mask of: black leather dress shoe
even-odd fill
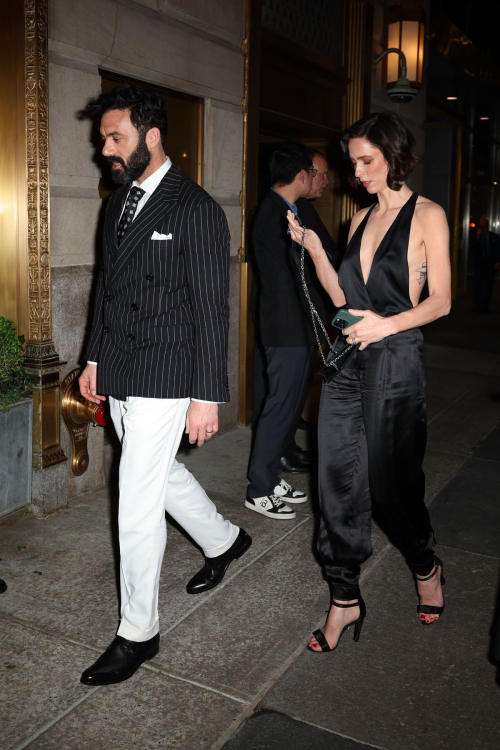
[[[240,529],[238,536],[232,546],[225,553],[213,558],[205,558],[205,566],[187,583],[186,590],[188,594],[195,594],[210,590],[216,586],[222,581],[226,571],[232,561],[240,557],[248,550],[251,545],[252,541],[251,537],[242,529]]]
[[[305,473],[310,471],[310,462],[308,456],[303,457],[299,454],[287,454],[281,457],[280,462],[281,469],[286,472],[293,473]],[[307,452],[301,452],[304,454]]]
[[[143,642],[136,642],[128,640],[120,636],[116,636],[108,648],[91,667],[84,671],[81,677],[81,683],[88,685],[108,685],[123,682],[131,677],[145,660],[151,659],[158,654],[160,637],[158,633],[153,638]]]
[[[0,579],[0,594],[5,592],[7,589],[8,588],[6,582],[2,579]]]

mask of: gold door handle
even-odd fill
[[[62,397],[62,415],[70,434],[72,445],[72,451],[71,464],[73,473],[78,476],[84,474],[89,464],[89,457],[87,443],[89,428],[90,424],[100,424],[104,427],[103,410],[101,405],[90,402],[81,395],[78,383],[78,379],[81,373],[80,368],[76,368],[67,375],[61,385]]]

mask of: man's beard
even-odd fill
[[[114,182],[118,184],[125,184],[135,181],[140,178],[150,164],[151,159],[151,155],[146,144],[144,133],[139,133],[139,139],[137,147],[129,157],[127,164],[121,157],[115,156],[106,157],[107,161],[111,164],[115,162],[119,163],[122,167],[122,171],[118,170],[111,170],[111,175]]]

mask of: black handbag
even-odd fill
[[[342,347],[336,351],[329,337],[325,327],[318,313],[311,300],[305,276],[305,247],[304,243],[305,237],[306,227],[302,225],[301,257],[300,258],[300,273],[302,285],[310,309],[315,336],[324,366],[318,371],[326,382],[330,382],[345,366],[351,357],[359,348],[360,344],[350,344],[346,341]],[[317,322],[320,326],[330,350],[330,354],[325,358],[317,329]]]

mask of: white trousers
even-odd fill
[[[119,475],[119,526],[121,597],[121,622],[117,634],[127,639],[139,642],[147,641],[159,632],[158,603],[159,576],[166,543],[165,510],[171,515],[203,550],[206,557],[216,557],[231,547],[240,530],[221,516],[201,486],[184,465],[177,462],[175,458],[184,429],[189,399],[158,399],[130,397],[124,402],[110,397],[110,410],[114,426],[122,445]]]

